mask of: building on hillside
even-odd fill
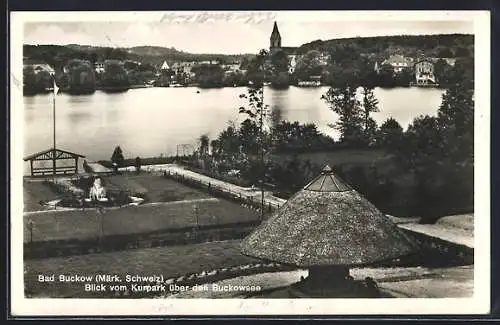
[[[183,61],[179,62],[175,62],[171,65],[171,69],[176,70],[181,69],[183,70],[192,68],[195,64],[196,66],[196,62],[188,62]]]
[[[411,68],[414,64],[414,59],[410,57],[406,57],[402,55],[391,55],[388,59],[384,60],[381,65],[389,65],[393,67],[395,73],[400,73],[405,69]]]
[[[112,59],[107,59],[109,60],[105,60],[104,63],[105,66],[110,64],[113,65],[113,64],[115,65],[124,66],[124,62],[120,60]]]
[[[318,59],[320,64],[320,65],[324,66],[328,65],[329,59],[330,59],[330,55],[327,53],[321,52],[321,53]]]
[[[142,65],[142,63],[138,61],[131,60],[127,60],[123,63],[132,64],[138,66]]]
[[[66,74],[73,70],[73,69],[83,67],[81,66],[85,66],[88,71],[88,69],[92,70],[92,66],[91,62],[87,60],[73,59],[69,61],[68,61],[66,65],[63,68],[63,72]]]
[[[271,55],[279,51],[284,51],[289,59],[289,73],[292,74],[295,70],[297,62],[301,59],[302,55],[299,50],[299,47],[286,47],[282,46],[282,42],[281,35],[278,29],[277,23],[275,21],[273,28],[270,38],[270,42],[269,53]],[[327,65],[330,57],[328,53],[320,52],[320,55],[318,59],[320,64],[324,66]]]
[[[211,60],[207,60],[203,61],[200,61],[199,60],[198,65],[209,65],[216,64],[216,62]]]
[[[434,72],[434,65],[432,61],[428,59],[424,59],[415,63],[414,67],[416,84],[419,85],[424,85],[435,84],[436,80]]]
[[[94,68],[96,73],[103,73],[105,70],[105,63],[102,61],[96,61],[94,64]]]
[[[167,61],[164,61],[160,67],[160,70],[170,70],[170,66],[168,65]]]
[[[289,73],[292,74],[294,73],[297,63],[297,55],[290,55],[289,58],[290,59],[289,66]]]
[[[321,86],[321,76],[310,76],[308,80],[299,80],[297,85],[300,87],[317,87]]]
[[[456,59],[454,58],[442,58],[432,57],[427,59],[431,61],[435,64],[440,60],[444,60],[448,65],[453,67],[455,65]]]
[[[238,74],[243,74],[243,72],[240,68],[240,65],[238,64],[230,64],[232,65],[227,65],[223,66],[224,71],[225,75]]]
[[[226,64],[221,67],[226,71],[224,72],[239,72],[240,70],[240,63],[232,63],[230,64]]]
[[[23,67],[32,67],[35,73],[36,74],[41,73],[39,72],[45,71],[52,75],[55,74],[55,71],[50,65],[45,62],[36,60],[25,59],[24,61],[23,59]]]

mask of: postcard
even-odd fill
[[[489,312],[490,286],[490,17],[487,11],[297,11],[89,12],[11,12],[10,29],[11,302],[13,316],[376,315],[459,314],[483,314]]]

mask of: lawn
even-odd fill
[[[152,202],[166,202],[190,199],[195,199],[208,198],[211,196],[203,191],[202,191],[189,187],[167,178],[146,173],[138,175],[121,176],[113,176],[112,182],[114,183],[116,179],[125,178],[130,182],[133,182],[146,189],[148,198]]]
[[[143,276],[154,275],[163,275],[165,280],[183,275],[208,271],[218,268],[228,267],[257,262],[258,260],[244,256],[239,251],[239,240],[216,242],[179,246],[129,250],[109,253],[91,254],[59,258],[51,258],[39,260],[25,260],[25,282],[26,290],[36,297],[99,297],[99,293],[93,293],[85,292],[82,283],[48,283],[38,282],[37,278],[38,274],[47,275],[53,275],[57,277],[62,274],[85,275],[107,274],[112,275],[117,273],[123,280],[126,274]]]
[[[314,163],[323,166],[327,164],[331,166],[339,165],[358,166],[367,166],[386,157],[386,152],[381,149],[373,149],[370,148],[366,149],[341,149],[329,151],[319,152],[301,153],[297,154],[297,158],[301,161],[309,160]],[[282,154],[273,155],[277,162],[284,162],[292,159],[293,155],[284,153]]]
[[[108,190],[117,192],[121,190],[128,192],[132,195],[137,194],[147,197],[147,202],[167,202],[196,199],[211,198],[208,194],[203,191],[197,190],[179,183],[173,180],[156,175],[145,173],[137,175],[126,173],[122,175],[102,176],[103,184]],[[24,211],[37,211],[50,209],[39,203],[42,201],[51,201],[62,197],[62,195],[56,193],[45,183],[40,180],[36,181],[29,181],[25,180],[23,183],[24,191]],[[83,186],[84,191],[88,192],[88,185],[83,185],[89,182],[82,179],[79,181],[75,181],[78,185]]]
[[[39,201],[49,201],[57,199],[60,195],[56,193],[48,186],[41,181],[29,181],[23,180],[23,193],[24,211],[37,211],[46,209]]]
[[[149,202],[167,202],[191,199],[209,198],[210,196],[204,192],[188,187],[173,180],[149,173],[136,174],[132,173],[126,173],[119,175],[114,175],[101,177],[104,185],[107,189],[115,191],[124,190],[132,194],[146,196]]]
[[[194,226],[198,218],[198,225],[221,224],[252,221],[258,219],[258,212],[243,207],[229,201],[212,198],[192,201],[183,201],[154,204],[105,210],[103,217],[104,235],[136,234]],[[74,239],[86,239],[97,238],[100,220],[97,209],[91,208],[85,210],[61,211],[31,214],[24,217],[25,243],[29,240],[30,236],[27,224],[30,219],[34,222],[33,241],[40,241]]]

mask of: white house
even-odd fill
[[[427,60],[426,59],[418,61],[415,65],[415,76],[417,85],[421,85],[432,84],[436,83],[436,79],[434,73],[434,65],[431,60]]]
[[[403,71],[406,68],[411,68],[413,65],[413,58],[407,57],[402,56],[404,55],[392,55],[387,59],[382,62],[382,66],[387,64],[392,66],[394,70],[395,73],[399,73]]]
[[[46,63],[41,61],[31,60],[25,60],[23,61],[23,65],[24,67],[31,66],[33,69],[35,74],[37,74],[40,72],[45,71],[52,75],[55,73],[54,69],[49,65]]]
[[[104,62],[100,61],[96,61],[98,62],[95,62],[94,67],[96,73],[103,73],[105,70],[105,66]]]
[[[165,61],[164,61],[160,68],[160,70],[169,70],[170,68],[167,62]]]

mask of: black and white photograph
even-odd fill
[[[490,89],[489,12],[485,11],[358,11],[241,11],[89,12],[11,12],[10,130],[11,142],[11,279],[13,315],[148,315],[405,314],[488,313],[490,292]]]

